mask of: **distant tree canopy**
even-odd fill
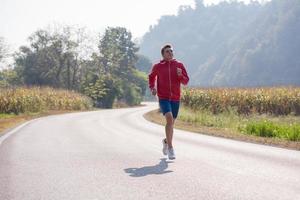
[[[159,48],[165,43],[173,43],[176,57],[186,63],[188,72],[191,74],[191,85],[202,86],[259,86],[282,85],[300,85],[300,57],[297,55],[300,50],[300,0],[275,0],[261,5],[256,1],[252,1],[247,5],[241,2],[234,1],[228,2],[226,1],[216,5],[208,6],[204,6],[203,0],[196,0],[196,7],[184,6],[180,7],[177,15],[167,16],[161,17],[158,24],[151,27],[149,31],[145,34],[142,40],[139,53],[148,56],[152,62],[160,58]]]
[[[150,69],[151,71],[152,64],[151,60],[147,57],[143,55],[139,54],[137,54],[138,60],[137,58],[136,67],[137,69],[144,72],[149,73]]]
[[[1,62],[3,58],[5,53],[4,50],[4,43],[3,45],[4,41],[3,43],[4,40],[1,36],[0,38],[0,62]]]
[[[93,48],[86,45],[91,39],[84,29],[67,26],[63,26],[58,29],[41,29],[32,34],[29,38],[30,46],[22,46],[16,54],[15,59],[16,67],[12,70],[20,77],[22,77],[23,84],[28,85],[42,85],[75,90],[79,91],[89,96],[94,100],[95,106],[108,108],[112,107],[115,101],[120,101],[130,105],[135,105],[141,102],[146,89],[146,74],[136,69],[136,65],[138,58],[136,53],[138,49],[132,41],[131,33],[124,28],[120,27],[108,27],[102,37],[97,41],[92,41],[98,43],[98,50],[94,51],[89,51]]]

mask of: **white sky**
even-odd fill
[[[150,25],[156,24],[158,19],[163,15],[172,14],[176,14],[180,5],[189,5],[194,6],[194,0],[0,0],[0,36],[4,37],[6,41],[14,50],[21,45],[26,44],[27,37],[39,28],[43,28],[50,24],[55,23],[84,26],[93,31],[101,32],[108,26],[124,26],[132,32],[134,38],[142,36],[148,29]],[[221,0],[204,0],[207,4],[219,2]],[[249,0],[241,0],[239,1],[249,2]]]

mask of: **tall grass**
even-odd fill
[[[215,114],[224,112],[230,110],[236,110],[240,114],[246,114],[246,115],[254,113],[263,114],[263,113],[275,115],[286,115],[291,114],[296,115],[300,115],[300,87],[270,87],[268,88],[191,88],[183,90],[182,95],[182,103],[187,106],[193,109],[200,110],[208,110]]]
[[[69,91],[61,89],[56,89],[48,87],[18,87],[16,88],[10,88],[0,89],[0,113],[16,113],[14,114],[29,112],[38,112],[48,110],[86,110],[91,108],[92,104],[91,100],[87,97],[73,91]]]

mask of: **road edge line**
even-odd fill
[[[31,120],[30,120],[23,123],[5,133],[1,136],[0,137],[0,148],[2,144],[8,137],[9,137],[24,127],[30,123],[31,123],[41,118],[36,118]]]

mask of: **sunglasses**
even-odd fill
[[[172,49],[168,49],[164,51],[167,53],[172,53],[174,51]]]

